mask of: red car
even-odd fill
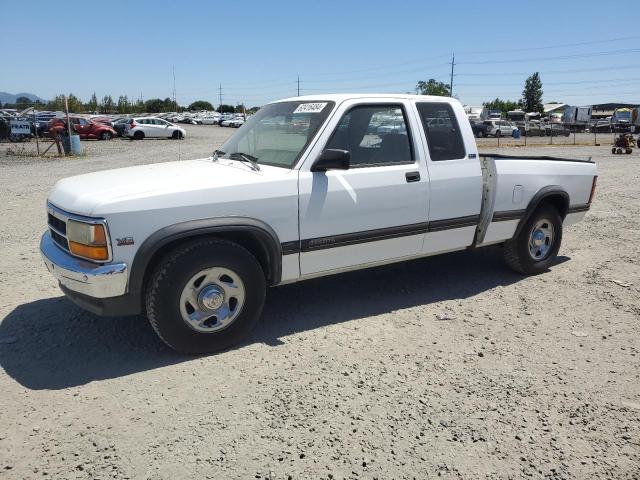
[[[78,133],[81,139],[86,139],[109,140],[118,135],[116,132],[111,126],[95,122],[82,117],[70,117],[70,121],[74,130]],[[53,118],[49,125],[49,133],[52,135],[62,135],[66,128],[66,124],[65,119]]]

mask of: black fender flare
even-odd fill
[[[230,216],[187,221],[164,227],[147,237],[135,254],[130,271],[128,293],[140,298],[142,293],[149,266],[156,254],[164,247],[174,242],[211,235],[242,232],[249,233],[256,238],[264,249],[269,265],[268,282],[271,286],[280,283],[282,268],[282,254],[281,245],[275,231],[263,221],[248,217]]]
[[[569,195],[563,187],[558,185],[550,185],[542,188],[536,192],[525,209],[525,213],[518,224],[513,236],[514,239],[520,234],[524,226],[543,200],[552,196],[557,196],[561,197],[563,206],[560,212],[561,217],[564,219],[569,209],[570,203],[570,199]]]

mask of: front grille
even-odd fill
[[[60,246],[64,249],[68,251],[69,249],[68,242],[66,238],[58,233],[54,230],[50,228],[50,233],[53,240]]]
[[[49,212],[48,217],[48,224],[54,229],[58,232],[63,235],[66,235],[66,225],[65,221],[62,220],[57,218],[51,214]]]

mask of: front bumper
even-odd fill
[[[69,291],[76,292],[85,296],[99,299],[122,296],[126,293],[128,277],[127,265],[123,263],[116,263],[104,265],[97,264],[77,258],[69,254],[56,245],[48,231],[43,234],[40,245],[41,255],[48,270],[59,282],[65,292]]]

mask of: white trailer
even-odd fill
[[[590,123],[592,114],[592,106],[566,106],[562,119],[562,123],[573,131],[584,131]]]

